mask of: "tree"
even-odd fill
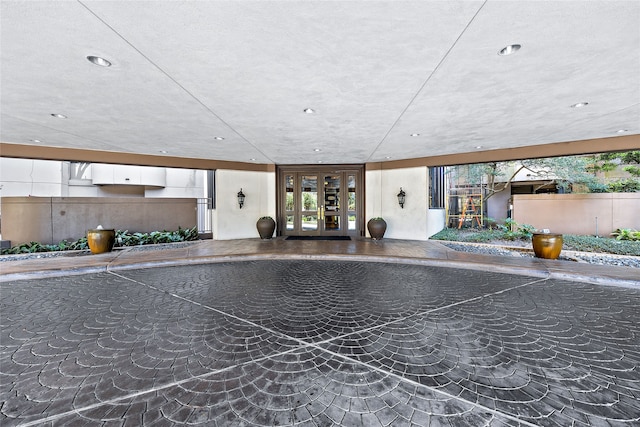
[[[629,151],[625,152],[615,152],[598,154],[593,156],[589,169],[595,172],[604,172],[611,171],[622,165],[622,169],[630,174],[631,178],[625,179],[621,179],[607,183],[603,191],[616,192],[635,192],[640,191],[640,162],[640,151]]]
[[[588,170],[590,160],[581,156],[570,156],[568,157],[559,157],[521,160],[517,162],[493,162],[480,164],[466,165],[466,177],[470,184],[483,184],[487,192],[485,200],[502,191],[506,190],[520,171],[526,170],[530,178],[545,181],[534,188],[534,192],[546,186],[555,185],[566,190],[570,189],[573,184],[582,184],[590,188],[597,188],[599,184],[594,174]],[[455,172],[460,173],[460,168]]]

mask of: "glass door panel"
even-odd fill
[[[320,214],[320,209],[318,209],[318,177],[314,175],[301,175],[300,178],[301,190],[300,194],[301,218],[301,223],[300,230],[304,232],[314,232],[318,230],[318,218]]]
[[[347,212],[348,230],[352,231],[357,229],[357,219],[356,188],[356,175],[347,175]]]
[[[338,165],[328,167],[311,166],[296,166],[280,168],[278,174],[279,191],[278,200],[278,225],[279,235],[290,236],[321,236],[325,235],[338,236],[358,236],[362,235],[363,226],[360,212],[363,208],[363,195],[359,194],[361,187],[363,168],[342,168]]]
[[[295,190],[294,185],[295,183],[293,175],[285,175],[284,181],[285,185],[285,224],[286,230],[293,230],[295,226]]]
[[[321,215],[324,219],[324,231],[341,231],[341,223],[340,219],[341,213],[341,177],[339,173],[334,175],[324,175],[324,187],[323,196],[324,204]]]

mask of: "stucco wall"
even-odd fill
[[[63,196],[62,189],[63,163],[54,161],[19,159],[9,159],[0,157],[0,181],[2,187],[1,197],[27,196],[58,197]]]
[[[276,219],[276,183],[275,172],[255,172],[218,169],[216,173],[216,208],[213,212],[213,237],[217,240],[223,240],[259,237],[256,226],[257,220],[262,216],[269,215]],[[241,210],[238,205],[237,194],[241,188],[246,197],[244,206]]]
[[[427,197],[428,167],[417,167],[388,170],[367,170],[366,175],[366,214],[365,223],[370,218],[380,216],[384,218],[387,223],[387,230],[384,238],[408,239],[413,240],[426,240],[428,236],[427,226],[428,218]],[[402,187],[406,194],[406,202],[403,209],[399,206],[397,195]]]
[[[640,193],[595,193],[591,194],[557,194],[513,195],[513,217],[516,222],[523,224],[530,224],[539,229],[548,229],[554,232],[566,234],[591,235],[607,236],[617,228],[629,228],[640,229]]]
[[[446,222],[446,209],[427,209],[427,237],[430,237],[437,233],[445,228]]]
[[[105,228],[128,230],[132,232],[146,232],[168,230],[176,230],[180,227],[189,228],[196,226],[196,199],[168,199],[108,198],[8,197],[2,199],[2,239],[11,241],[12,245],[35,241],[50,244],[57,243],[63,240],[74,240],[86,235],[86,230],[101,225]]]
[[[496,193],[488,199],[486,199],[487,209],[487,216],[494,219],[501,221],[507,218],[509,206],[509,200],[511,197],[511,184],[509,184],[506,189],[500,192]]]
[[[83,179],[69,179],[69,162],[5,158],[0,157],[0,182],[2,186],[1,197],[8,197],[118,197],[199,198],[205,197],[205,172],[201,170],[117,165],[94,164],[86,170]],[[119,184],[117,185],[94,185],[94,177],[96,184]]]

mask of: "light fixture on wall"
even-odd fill
[[[400,191],[397,195],[398,201],[398,202],[401,208],[403,208],[405,203],[406,194],[402,188],[401,186]]]
[[[242,187],[241,190],[237,193],[237,197],[240,210],[243,207],[245,199],[245,195],[242,191]]]

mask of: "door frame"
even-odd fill
[[[364,237],[365,192],[364,165],[360,164],[346,164],[342,165],[290,165],[276,166],[276,212],[277,236],[324,235]],[[348,230],[348,214],[344,214],[347,219],[340,231],[330,231],[324,232],[320,217],[318,217],[318,227],[317,231],[286,230],[286,185],[285,175],[293,175],[297,177],[303,174],[318,176],[318,198],[320,198],[320,188],[324,175],[339,174],[343,176],[354,175],[356,180],[356,219],[355,230]],[[343,204],[347,203],[347,183],[345,182],[341,188]],[[297,190],[297,178],[294,183],[294,194]]]

